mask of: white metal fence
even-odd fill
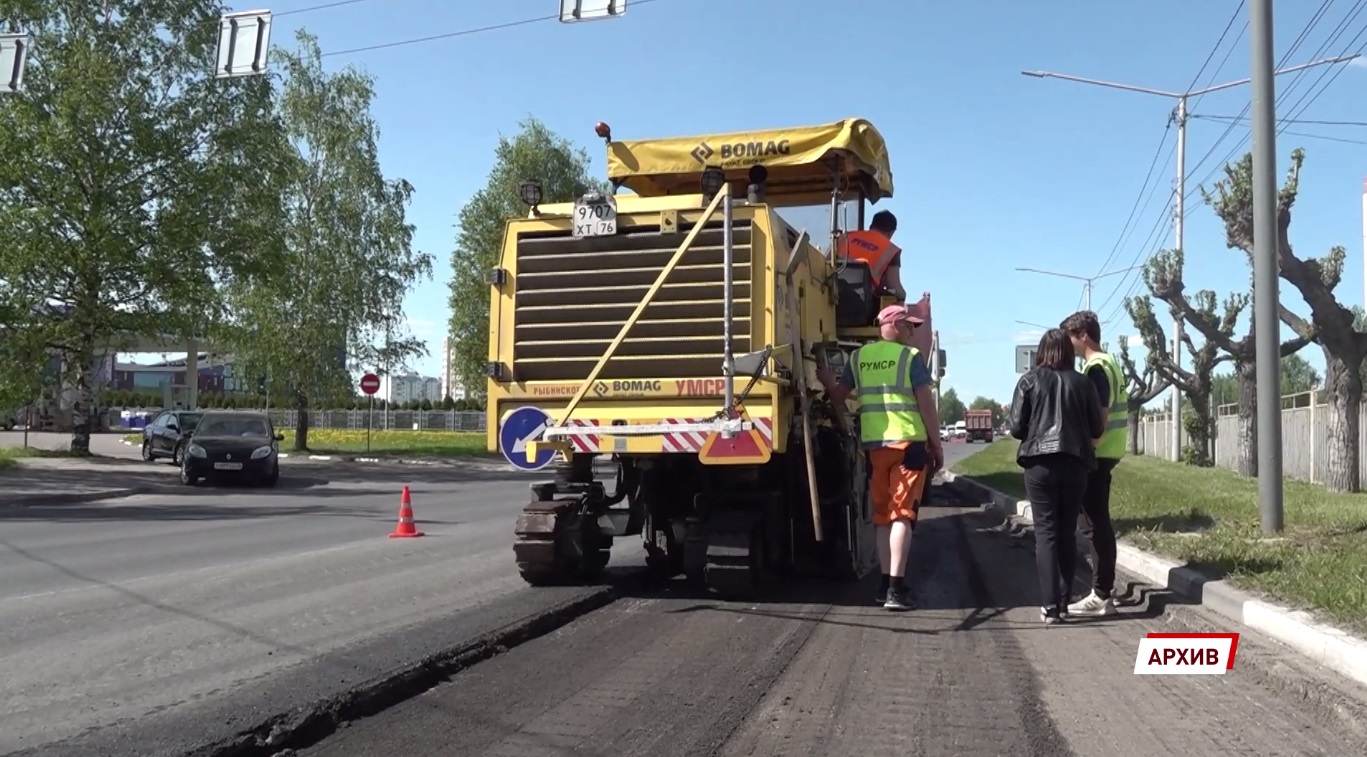
[[[348,429],[365,430],[369,422],[373,430],[413,430],[461,432],[484,432],[486,428],[486,414],[482,411],[416,411],[391,409],[387,414],[382,410],[371,412],[364,410],[330,410],[311,411],[309,415],[310,427],[317,429]],[[296,428],[299,413],[293,410],[273,409],[268,412],[273,425],[279,428]],[[110,425],[116,427],[121,423],[121,410],[110,411]],[[160,410],[134,410],[133,413],[154,417]]]
[[[1320,391],[1282,397],[1282,464],[1285,477],[1314,482],[1324,482],[1327,473],[1328,419],[1323,395]],[[1214,464],[1220,467],[1237,470],[1238,458],[1238,428],[1237,405],[1223,405],[1217,410],[1216,435],[1214,447]],[[1171,460],[1171,416],[1164,414],[1141,418],[1137,443],[1141,454]],[[1363,407],[1363,423],[1359,432],[1359,449],[1367,449],[1367,407]],[[1360,461],[1362,477],[1367,481],[1367,454]]]

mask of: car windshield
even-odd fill
[[[180,430],[185,431],[190,431],[196,428],[201,418],[201,414],[182,414],[180,417]]]
[[[197,435],[207,437],[216,437],[239,436],[245,437],[268,436],[269,431],[265,420],[260,418],[246,417],[214,416],[207,416],[198,424]]]

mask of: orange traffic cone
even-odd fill
[[[401,495],[401,503],[399,511],[398,520],[395,531],[389,534],[389,538],[405,538],[422,537],[424,533],[416,530],[409,486],[404,484]]]

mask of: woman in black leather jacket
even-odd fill
[[[1070,338],[1060,329],[1051,329],[1042,336],[1036,355],[1036,366],[1018,381],[1011,406],[1011,435],[1021,441],[1016,460],[1024,470],[1025,487],[1031,506],[1036,545],[1037,568],[1043,602],[1042,621],[1056,624],[1065,618],[1076,568],[1077,554],[1076,525],[1091,468],[1096,465],[1094,446],[1105,431],[1105,418],[1093,385],[1075,369],[1076,356]]]

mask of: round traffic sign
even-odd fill
[[[375,394],[380,388],[381,383],[379,377],[374,374],[367,373],[360,379],[360,387],[363,392],[369,395]]]
[[[533,406],[524,406],[512,410],[504,416],[499,431],[499,448],[504,457],[514,466],[524,470],[539,470],[549,465],[555,457],[555,451],[550,449],[540,450],[535,459],[529,461],[526,452],[527,442],[540,441],[546,429],[553,423],[553,419],[545,411]]]

